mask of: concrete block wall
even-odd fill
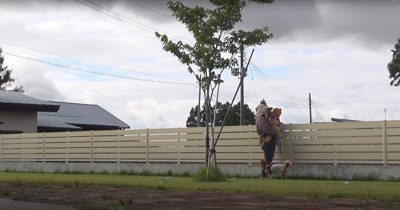
[[[62,173],[65,172],[94,173],[119,173],[123,172],[136,174],[140,174],[144,172],[150,174],[165,174],[178,175],[187,174],[192,175],[196,173],[200,167],[205,166],[202,164],[178,164],[156,163],[147,164],[143,163],[68,163],[64,163],[18,162],[4,162],[0,164],[0,171],[36,172]],[[319,165],[295,164],[290,167],[288,173],[288,178],[327,179],[352,180],[400,180],[400,171],[397,166],[369,165]],[[218,166],[221,171],[229,177],[252,177],[257,178],[262,170],[257,165],[239,164],[219,164]]]

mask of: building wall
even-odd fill
[[[0,133],[14,132],[32,133],[36,133],[37,131],[37,112],[35,111],[28,111],[6,110],[0,110]]]

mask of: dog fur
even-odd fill
[[[277,135],[279,136],[281,129],[280,124],[281,122],[279,118],[280,117],[282,113],[282,109],[280,108],[276,108],[272,109],[270,118],[268,119],[270,124],[274,130]],[[267,143],[271,141],[272,137],[272,136],[267,135],[269,136],[266,136],[265,141]]]
[[[262,159],[259,162],[259,166],[264,169],[266,173],[268,178],[272,179],[272,174],[279,174],[282,180],[283,179],[287,179],[287,173],[288,169],[291,164],[289,160],[285,160],[283,164],[273,164],[267,165],[266,161]]]

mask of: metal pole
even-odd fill
[[[241,44],[240,49],[240,76],[241,92],[240,109],[240,125],[243,125],[244,114],[243,110],[244,98],[244,71],[245,73],[243,66],[243,44]]]
[[[312,117],[311,102],[311,93],[309,93],[309,116],[310,124],[312,124]]]
[[[383,138],[382,142],[383,156],[383,165],[386,166],[387,164],[387,148],[386,143],[387,145],[387,140],[386,138],[387,134],[386,127],[387,129],[386,120],[387,119],[383,120],[382,127],[383,132],[382,136]]]
[[[201,106],[200,108],[201,98],[201,77],[200,75],[199,84],[199,90],[198,103],[197,118],[197,127],[200,127],[200,114]]]

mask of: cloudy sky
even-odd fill
[[[17,79],[14,85],[23,85],[26,94],[43,100],[98,104],[128,124],[134,129],[145,128],[184,127],[191,108],[198,104],[198,89],[195,79],[175,57],[163,51],[161,43],[154,35],[155,30],[175,40],[194,43],[184,26],[173,18],[164,0],[120,1],[80,0],[29,1],[1,0],[0,5],[0,42],[6,66],[13,70],[13,76]],[[277,0],[272,4],[261,6],[251,3],[243,12],[243,21],[238,27],[246,30],[268,26],[275,37],[263,45],[246,49],[247,58],[254,51],[245,80],[245,102],[253,109],[264,98],[270,106],[283,108],[282,122],[287,123],[305,123],[309,122],[308,97],[311,92],[313,122],[327,122],[333,117],[368,121],[375,120],[400,120],[400,89],[389,85],[387,66],[392,57],[391,49],[400,37],[400,1],[392,0]],[[225,82],[220,87],[219,102],[231,101],[239,82],[238,78],[231,75],[230,70],[225,70],[222,76]]]

